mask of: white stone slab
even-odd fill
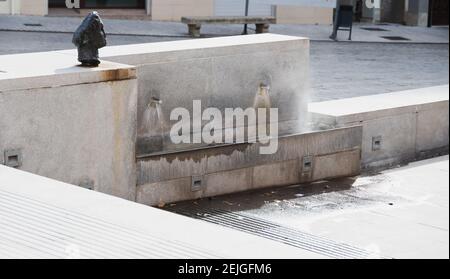
[[[182,259],[197,258],[323,258],[323,256],[290,246],[223,227],[215,225],[92,191],[2,166],[0,166],[0,258],[178,258]]]
[[[279,48],[279,44],[284,42],[287,47],[293,43],[298,42],[309,46],[309,39],[301,37],[273,34],[268,33],[266,34],[258,34],[242,36],[232,36],[200,39],[184,40],[165,42],[111,46],[100,49],[100,55],[102,59],[114,58],[114,60],[119,60],[121,57],[140,55],[133,65],[137,65],[149,63],[166,62],[170,54],[177,54],[178,57],[182,56],[194,58],[209,57],[214,53],[220,54],[219,50],[226,51],[233,53],[235,47],[250,46],[265,44],[274,44]],[[75,55],[76,50],[57,51],[64,54]],[[132,57],[128,57],[127,59],[132,59]]]
[[[8,55],[4,55],[0,56],[0,92],[19,90],[61,86],[85,83],[92,83],[115,80],[135,78],[135,71],[134,67],[111,62],[102,62],[99,67],[92,68],[80,67],[78,62],[76,56],[70,56],[54,52],[43,52],[41,53],[35,53]]]
[[[374,119],[393,115],[397,115],[401,113],[414,112],[425,109],[431,105],[441,102],[448,102],[449,98],[449,85],[433,87],[381,94],[321,102],[309,104],[309,112],[328,117],[332,117],[340,123],[347,123],[364,120]]]

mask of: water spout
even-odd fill
[[[264,83],[261,83],[260,85],[257,93],[254,100],[254,104],[253,106],[255,109],[262,108],[270,109],[271,107],[271,102],[269,92],[271,87]]]
[[[165,123],[162,111],[162,101],[156,98],[152,98],[147,107],[145,111],[138,132],[137,154],[147,154],[155,152],[162,151],[164,146],[164,132]]]
[[[270,133],[270,113],[271,105],[270,90],[270,86],[265,83],[260,83],[257,94],[255,96],[253,108],[256,110],[257,114],[257,127],[259,131],[263,131],[259,128],[261,125],[266,126],[264,130]],[[260,119],[258,112],[258,109],[266,109],[266,112],[265,119]]]

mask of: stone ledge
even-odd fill
[[[57,52],[44,52],[42,53],[37,53],[6,55],[0,56],[0,92],[41,88],[47,88],[71,85],[93,83],[131,79],[136,79],[136,70],[134,66],[125,65],[117,63],[102,61],[99,67],[93,68],[80,67],[75,54],[72,56],[61,54]]]
[[[380,169],[409,162],[417,159],[434,155],[439,155],[448,150],[449,142],[449,85],[412,90],[331,101],[310,104],[309,110],[315,123],[322,128],[331,128],[351,126],[358,124],[363,126],[362,161],[362,168],[367,170]]]

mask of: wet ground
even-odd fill
[[[388,258],[442,258],[449,258],[449,203],[448,156],[413,163],[409,165],[369,176],[318,182],[313,184],[267,189],[194,201],[166,205],[163,209],[251,233],[260,234],[261,229],[257,231],[245,224],[245,220],[255,218],[266,227],[279,226],[288,230],[310,234],[340,243],[345,243]]]

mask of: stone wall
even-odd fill
[[[303,132],[308,117],[307,106],[309,99],[309,40],[304,38],[271,34],[253,35],[179,41],[109,47],[102,49],[101,56],[106,60],[136,66],[139,86],[138,105],[138,127],[142,127],[145,111],[153,97],[162,101],[161,107],[164,130],[166,137],[175,121],[170,121],[170,114],[174,108],[185,108],[193,115],[193,100],[200,100],[204,109],[208,107],[219,108],[223,114],[226,108],[245,108],[253,107],[260,84],[265,83],[270,86],[271,107],[279,109],[280,130],[285,134]],[[167,139],[161,151],[192,148],[197,145],[171,145]],[[142,150],[139,155],[150,153]],[[63,53],[75,54],[71,51]]]
[[[153,205],[214,196],[269,187],[283,186],[334,178],[359,175],[360,169],[362,126],[282,137],[278,141],[279,149],[274,155],[263,155],[259,153],[260,143],[223,146],[191,151],[143,157],[138,160],[137,165],[138,175],[137,202],[149,205]]]
[[[135,168],[136,116],[137,84],[134,67],[104,61],[99,68],[83,68],[77,66],[76,57],[51,52],[26,54],[0,56],[0,163],[43,176],[128,199],[134,200],[136,183]]]
[[[448,154],[449,144],[449,86],[442,86],[384,94],[316,103],[310,104],[310,111],[314,114],[313,120],[323,128],[345,127],[355,125],[363,125],[362,164],[363,169],[374,169],[388,167],[418,159],[443,154]]]

